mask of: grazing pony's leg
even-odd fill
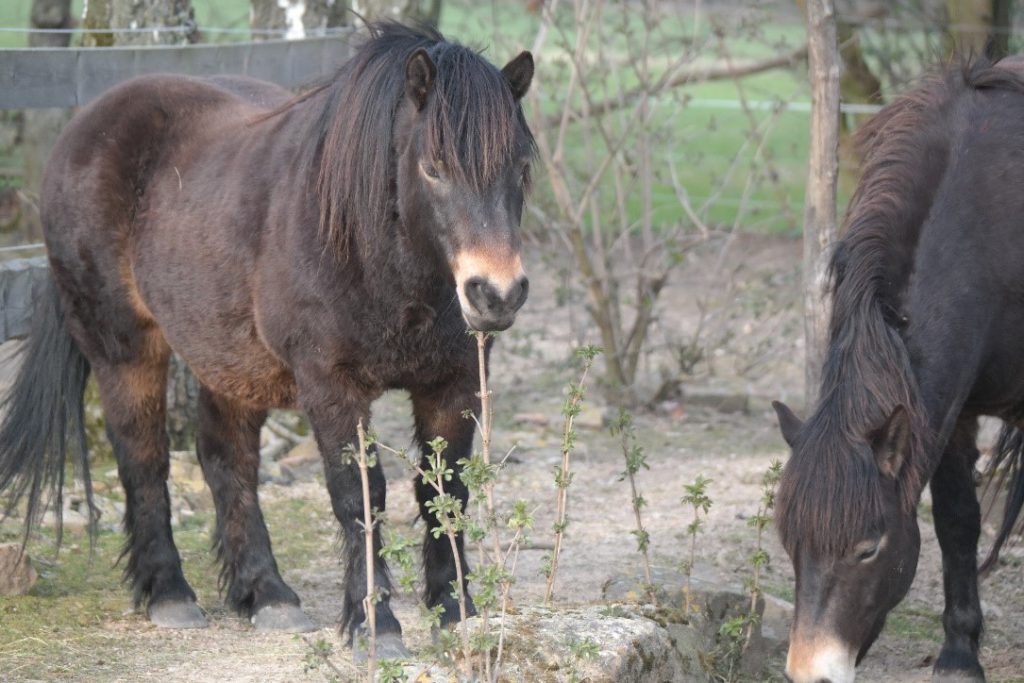
[[[975,490],[974,467],[979,455],[976,445],[977,419],[961,417],[930,483],[933,503],[934,524],[942,552],[945,601],[944,619],[945,641],[933,671],[933,681],[984,681],[984,672],[978,660],[979,641],[982,630],[982,614],[979,601],[977,573],[977,548],[980,531],[980,507]]]
[[[247,617],[261,630],[308,631],[315,629],[315,625],[299,608],[299,597],[282,580],[272,553],[270,539],[258,502],[259,435],[267,412],[237,404],[202,387],[200,393],[197,438],[197,451],[205,478],[212,492],[217,512],[216,542],[219,557],[223,563],[221,579],[227,588],[227,603],[235,610]]]
[[[124,552],[128,557],[125,573],[133,585],[136,607],[148,600],[148,616],[156,625],[172,628],[190,628],[207,626],[205,618],[195,603],[197,598],[182,574],[180,557],[172,539],[167,481],[169,469],[168,439],[165,427],[165,389],[169,351],[165,345],[157,354],[130,362],[114,363],[94,361],[93,366],[104,408],[107,435],[112,445],[126,497],[125,527],[128,537]]]
[[[468,409],[478,413],[477,386],[468,373],[459,383],[438,388],[412,390],[412,397],[416,437],[421,450],[422,468],[428,470],[433,451],[427,443],[440,435],[449,443],[443,455],[447,467],[459,472],[458,460],[471,456],[475,431],[475,422],[463,415]],[[457,578],[456,563],[449,540],[445,534],[436,539],[430,531],[437,526],[436,516],[426,506],[437,494],[434,488],[417,476],[416,491],[421,513],[427,528],[423,550],[425,578],[425,601],[428,607],[440,605],[444,608],[441,621],[444,626],[460,620],[459,603],[452,596],[454,582]],[[468,503],[469,493],[459,476],[444,484],[445,491],[461,502],[464,510]],[[461,565],[464,580],[469,571],[464,554],[462,533],[457,536],[458,561]],[[476,613],[473,602],[466,589],[467,617]]]
[[[363,497],[361,479],[352,451],[358,447],[357,426],[359,419],[368,429],[369,409],[373,396],[347,394],[336,374],[327,371],[313,374],[297,372],[300,401],[310,420],[324,464],[325,477],[334,513],[340,523],[345,555],[345,592],[340,629],[351,638],[354,659],[361,662],[367,656],[361,642],[367,626],[363,601],[367,594]],[[373,537],[373,559],[375,588],[381,596],[375,607],[375,623],[377,635],[376,654],[381,659],[405,658],[409,654],[401,640],[401,627],[390,607],[391,582],[386,564],[379,554],[382,544],[378,526]],[[371,509],[381,513],[385,511],[386,483],[381,465],[378,461],[368,472]]]

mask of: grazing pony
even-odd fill
[[[261,629],[302,630],[314,627],[279,574],[257,498],[260,429],[269,408],[299,407],[308,414],[324,463],[327,488],[345,541],[346,565],[342,629],[352,636],[364,628],[365,563],[358,467],[343,456],[375,399],[390,388],[410,391],[418,443],[444,437],[450,466],[471,452],[475,424],[462,413],[478,409],[476,343],[465,330],[495,331],[510,327],[528,292],[520,257],[520,221],[535,147],[519,103],[533,78],[533,58],[525,51],[500,70],[476,53],[429,30],[381,23],[334,77],[295,99],[270,84],[239,78],[144,77],[117,87],[81,111],[64,130],[47,168],[40,202],[53,284],[45,293],[0,425],[0,486],[13,504],[27,497],[29,525],[51,501],[59,511],[66,449],[88,475],[82,428],[82,395],[90,369],[97,381],[125,495],[126,576],[153,623],[170,628],[204,627],[206,620],[184,575],[172,537],[167,488],[168,442],[165,430],[165,383],[170,352],[179,353],[200,381],[197,452],[217,509],[216,541],[227,603]],[[443,607],[445,624],[459,619],[452,588],[457,565],[446,539],[425,534],[425,603]],[[375,609],[382,656],[401,654],[401,629],[388,603],[389,577],[384,561],[374,553],[375,579],[384,596]],[[385,480],[379,463],[369,470],[371,505],[385,510]],[[432,488],[418,481],[415,489],[425,518]],[[450,491],[465,504],[467,489],[456,478]]]
[[[1003,460],[1020,466],[1024,403],[1024,298],[1024,62],[978,60],[942,71],[880,112],[858,134],[864,169],[831,263],[833,309],[817,407],[804,424],[783,404],[776,404],[781,430],[792,451],[780,483],[777,513],[778,531],[796,570],[796,609],[786,669],[793,681],[847,683],[882,629],[888,612],[905,597],[915,574],[920,546],[916,509],[925,485],[930,483],[935,527],[943,557],[945,641],[934,666],[934,681],[984,681],[978,653],[983,617],[979,606],[977,549],[981,520],[975,480],[979,415],[1004,419]],[[1007,506],[1000,544],[1019,513],[1024,480],[1016,477],[1017,503]]]

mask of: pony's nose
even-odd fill
[[[488,279],[476,276],[468,279],[463,284],[465,296],[471,310],[466,312],[468,322],[476,329],[482,331],[494,331],[506,329],[513,321],[516,313],[527,300],[529,283],[525,276],[518,276],[503,293]]]

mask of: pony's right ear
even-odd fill
[[[437,74],[436,66],[424,48],[417,48],[406,62],[406,93],[416,106],[418,110],[422,110],[426,103]]]
[[[802,427],[803,423],[793,412],[790,408],[780,401],[773,401],[772,405],[776,412],[779,424],[780,430],[787,444],[792,448],[797,434]]]

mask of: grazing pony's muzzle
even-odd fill
[[[855,652],[840,640],[824,633],[818,633],[808,638],[793,632],[791,639],[785,672],[786,678],[794,683],[853,683],[855,675]]]

